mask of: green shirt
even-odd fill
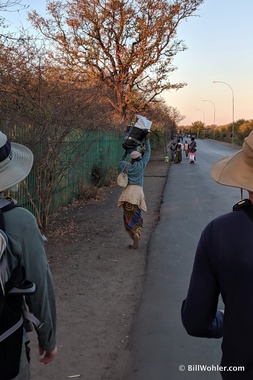
[[[149,140],[146,140],[146,150],[143,154],[142,157],[139,161],[135,161],[133,165],[130,163],[126,166],[125,172],[127,172],[128,176],[128,185],[137,185],[143,187],[143,180],[144,170],[146,167],[149,161],[151,153],[150,142]],[[123,156],[120,161],[120,168],[122,171],[126,164],[126,157],[127,151]]]
[[[25,279],[31,281],[36,284],[36,291],[34,295],[26,296],[26,302],[30,310],[40,321],[43,325],[37,331],[39,344],[45,351],[50,352],[56,347],[56,311],[54,289],[53,282],[44,247],[44,242],[36,221],[36,219],[32,213],[21,207],[17,207],[5,212],[4,211],[5,228],[8,238],[8,246],[10,250],[7,255],[10,267],[15,267],[20,257],[25,270]]]

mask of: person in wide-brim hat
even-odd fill
[[[22,303],[17,295],[25,297],[25,303],[29,310],[28,317],[30,313],[35,324],[38,341],[38,352],[41,363],[48,364],[54,359],[57,353],[56,332],[57,318],[54,285],[52,275],[45,251],[45,239],[40,230],[35,216],[16,201],[5,195],[5,191],[14,188],[27,177],[31,170],[33,163],[33,154],[30,149],[23,145],[16,143],[12,143],[8,137],[0,131],[0,209],[1,213],[0,228],[5,230],[0,232],[0,256],[1,260],[0,287],[5,300],[2,306],[2,314],[5,318],[1,323],[1,337],[4,345],[6,340],[8,344],[0,347],[2,351],[4,346],[4,355],[0,354],[1,379],[30,379],[30,374],[29,343],[29,338],[23,324],[23,316]],[[24,296],[29,293],[29,297]],[[7,319],[8,323],[4,323]]]
[[[31,170],[33,163],[33,154],[30,149],[23,145],[16,143],[10,142],[9,138],[5,134],[0,131],[0,193],[6,190],[11,188],[19,183],[27,177]]]
[[[245,139],[241,150],[227,157],[222,158],[215,162],[211,170],[211,177],[217,182],[223,185],[245,189],[249,191],[253,192],[253,130]]]
[[[252,275],[253,271],[253,241],[252,237],[253,225],[253,131],[244,140],[242,148],[232,155],[217,160],[211,168],[211,177],[220,184],[241,189],[248,191],[248,198],[241,199],[233,206],[232,210],[211,220],[202,231],[196,249],[190,282],[186,296],[182,303],[181,312],[182,323],[189,335],[196,337],[222,339],[221,345],[222,349],[221,366],[220,374],[223,380],[253,379],[253,354],[252,350],[253,330],[252,324],[253,316],[253,305],[252,301],[253,287]],[[240,368],[235,366],[243,368],[241,375],[223,370],[221,368]],[[223,305],[220,310],[221,302]]]

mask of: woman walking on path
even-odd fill
[[[181,163],[182,159],[182,146],[180,142],[179,141],[181,140],[178,140],[178,142],[176,148],[175,154],[174,163]]]
[[[147,211],[143,189],[143,179],[144,171],[149,161],[151,152],[150,149],[150,143],[146,135],[145,150],[143,154],[136,150],[132,151],[130,154],[131,162],[127,163],[126,158],[128,151],[125,152],[120,161],[120,168],[122,171],[127,164],[128,182],[128,186],[124,188],[118,201],[118,207],[122,207],[123,211],[123,216],[125,229],[133,240],[133,244],[129,245],[129,248],[137,249],[138,247],[143,225],[143,219],[141,215],[142,211]]]

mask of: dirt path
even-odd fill
[[[136,250],[129,250],[128,245],[130,240],[124,230],[121,209],[117,209],[117,200],[121,190],[115,186],[102,192],[101,199],[83,204],[77,204],[66,207],[54,218],[55,234],[48,234],[47,252],[50,264],[53,273],[57,297],[58,321],[58,358],[47,367],[38,363],[36,340],[35,334],[32,334],[32,380],[61,380],[70,378],[74,375],[81,375],[77,378],[88,380],[120,380],[125,361],[124,355],[136,309],[140,299],[145,272],[146,256],[147,248],[150,237],[158,219],[162,195],[168,172],[169,164],[164,162],[163,155],[153,155],[145,171],[144,188],[148,212],[143,214],[144,222],[144,229],[140,248]]]

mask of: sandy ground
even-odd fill
[[[139,250],[129,250],[130,239],[124,229],[121,209],[117,208],[117,202],[121,189],[116,186],[101,190],[100,199],[81,204],[77,203],[65,208],[52,218],[51,225],[51,230],[48,235],[47,252],[54,279],[57,300],[58,320],[58,355],[54,362],[46,366],[39,364],[35,332],[31,334],[32,342],[32,380],[61,380],[71,378],[78,378],[88,380],[120,380],[127,364],[126,349],[135,315],[142,292],[145,270],[148,244],[153,230],[159,217],[159,213],[163,191],[166,182],[169,164],[164,162],[163,154],[153,154],[145,172],[144,189],[148,212],[143,214],[144,222],[144,229]]]

